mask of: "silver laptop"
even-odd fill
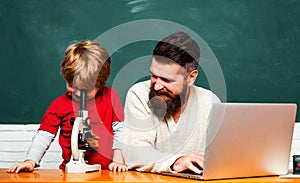
[[[251,103],[222,103],[220,104],[215,104],[212,109],[211,117],[207,133],[207,139],[205,153],[204,167],[201,175],[190,173],[163,173],[169,175],[195,179],[204,180],[249,177],[277,175],[286,174],[288,170],[289,159],[296,113],[297,104]]]

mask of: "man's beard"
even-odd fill
[[[165,118],[163,117],[167,118],[175,114],[180,108],[185,101],[185,97],[187,89],[186,85],[183,86],[183,91],[179,94],[175,95],[168,91],[156,90],[154,90],[154,84],[151,84],[150,90],[149,93],[149,98],[148,105],[152,112],[160,119]]]

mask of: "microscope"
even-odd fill
[[[88,113],[86,105],[86,94],[87,94],[86,90],[80,90],[80,108],[78,112],[78,116],[76,118],[74,122],[71,137],[71,148],[72,154],[71,159],[66,165],[66,172],[69,173],[82,173],[101,170],[101,165],[99,164],[90,165],[85,163],[84,156],[84,152],[98,147],[98,137],[95,136],[91,130],[90,121],[88,117]]]

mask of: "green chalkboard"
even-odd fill
[[[67,46],[78,40],[97,40],[110,52],[112,59],[112,73],[107,84],[116,88],[123,102],[130,83],[145,79],[149,77],[148,67],[152,49],[157,41],[170,33],[180,30],[188,30],[190,34],[199,38],[201,46],[200,75],[196,83],[217,93],[224,102],[292,102],[300,105],[300,0],[142,0],[91,0],[87,1],[77,0],[0,0],[0,47],[1,63],[0,72],[1,76],[0,93],[1,100],[0,107],[0,123],[4,124],[25,123],[39,123],[45,110],[54,99],[65,92],[65,82],[60,73],[60,62]],[[223,77],[214,76],[215,69],[217,66]],[[209,65],[213,59],[215,65]],[[296,121],[300,119],[299,114]]]

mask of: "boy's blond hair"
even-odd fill
[[[103,85],[104,86],[109,76],[110,72],[110,63],[111,63],[109,55],[107,51],[103,48],[96,42],[92,41],[81,41],[71,45],[66,49],[64,57],[61,63],[61,71],[63,76],[70,87],[75,87],[78,89],[94,90],[92,89],[96,88],[100,89]]]

